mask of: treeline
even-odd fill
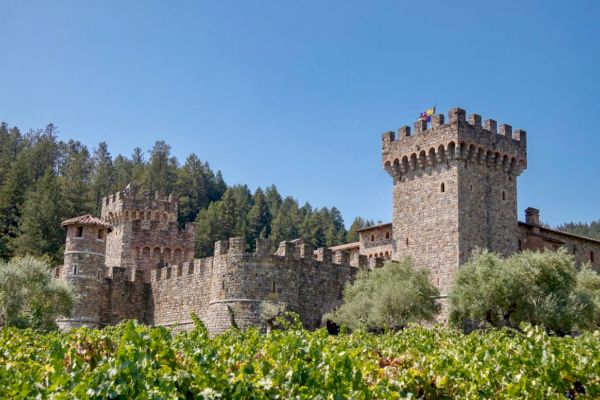
[[[572,222],[566,223],[557,227],[556,229],[572,233],[578,235],[600,240],[600,220],[597,220],[590,223],[584,223],[580,222],[576,223]]]
[[[112,156],[105,142],[101,142],[92,150],[77,140],[59,141],[56,127],[50,124],[43,129],[22,133],[18,128],[2,123],[0,127],[0,258],[5,260],[18,255],[47,256],[53,265],[62,262],[65,233],[60,224],[64,219],[88,213],[99,215],[102,197],[122,189],[129,184],[137,190],[176,194],[180,199],[179,214],[180,223],[196,221],[198,225],[197,255],[209,255],[214,241],[236,235],[245,236],[250,246],[256,237],[270,237],[275,241],[293,239],[305,234],[309,243],[316,246],[337,244],[357,239],[356,229],[368,223],[358,218],[350,231],[346,232],[341,215],[337,209],[313,209],[309,204],[299,207],[298,202],[290,197],[282,198],[274,186],[251,194],[246,186],[227,187],[220,171],[214,172],[207,162],[191,153],[182,164],[172,155],[170,146],[163,141],[157,141],[147,153],[137,146],[129,156],[123,155]]]
[[[201,210],[196,218],[196,255],[200,257],[213,254],[214,241],[235,236],[245,237],[248,249],[253,249],[256,238],[269,238],[275,247],[280,241],[303,238],[306,243],[316,248],[324,246],[332,246],[358,240],[357,229],[374,224],[359,217],[355,219],[349,230],[345,230],[344,221],[338,208],[314,208],[308,203],[300,206],[297,200],[289,196],[284,198],[279,193],[273,184],[265,189],[259,188],[252,194],[246,185],[235,185],[226,190],[222,199],[209,205],[207,209]]]

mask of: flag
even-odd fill
[[[431,120],[431,116],[435,114],[435,106],[433,107],[428,109],[420,114],[420,116],[418,119],[418,120],[422,120],[428,122],[432,121]]]

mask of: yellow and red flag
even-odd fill
[[[428,122],[432,121],[431,120],[431,116],[435,114],[435,107],[436,109],[435,105],[434,107],[428,109],[421,113],[419,118],[418,119],[418,120],[422,120]]]

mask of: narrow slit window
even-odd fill
[[[506,200],[506,196],[505,191],[502,191],[502,200],[505,201]]]
[[[409,246],[409,239],[407,236],[406,241],[406,246]]]
[[[445,183],[441,183],[441,185],[440,189],[443,194],[445,191]]]
[[[276,285],[274,281],[272,284],[272,293],[275,293],[276,287]]]
[[[594,259],[594,253],[592,250],[590,253],[590,262],[594,263],[592,262],[596,261]]]

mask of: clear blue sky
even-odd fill
[[[64,138],[76,138],[92,148],[101,140],[107,141],[112,154],[130,154],[135,145],[149,150],[156,139],[166,139],[181,162],[191,151],[223,173],[228,184],[247,183],[251,189],[275,183],[281,192],[317,206],[338,206],[348,225],[356,215],[383,221],[391,220],[391,181],[380,165],[380,133],[414,122],[419,112],[435,102],[442,112],[456,106],[528,131],[529,169],[519,178],[519,218],[527,206],[540,207],[542,220],[553,225],[572,220],[589,221],[600,218],[600,1],[502,1],[492,2],[310,1],[12,1],[0,0],[0,119],[27,131],[54,122]]]

